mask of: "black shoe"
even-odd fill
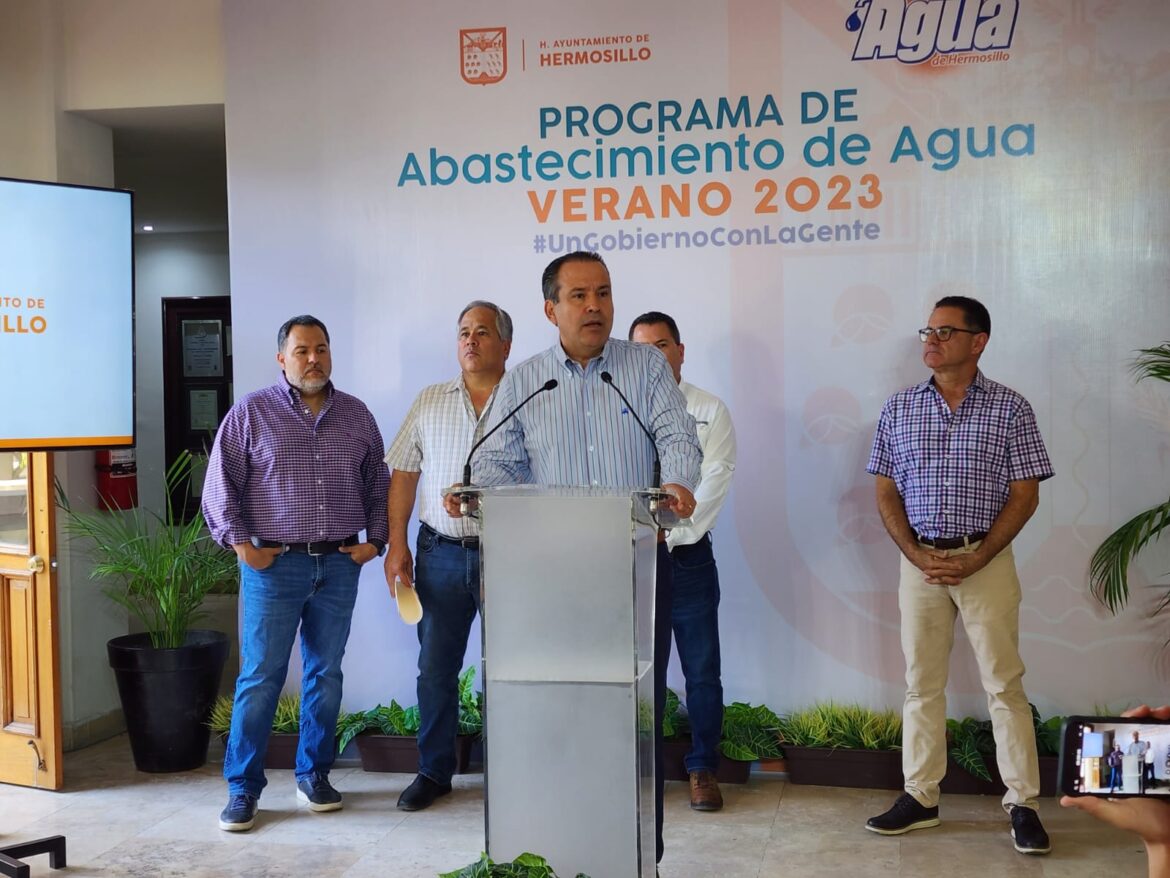
[[[342,795],[329,783],[327,774],[316,772],[297,783],[297,799],[299,803],[308,805],[310,810],[318,812],[334,811],[342,809]]]
[[[868,830],[885,835],[896,835],[919,829],[934,827],[940,824],[937,806],[929,808],[922,805],[908,793],[903,793],[885,813],[869,819],[865,825]]]
[[[1033,809],[1022,806],[1012,806],[1011,811],[1012,834],[1015,848],[1018,852],[1025,854],[1048,854],[1051,850],[1050,838],[1042,825],[1037,812]]]
[[[422,810],[430,806],[438,798],[451,792],[451,783],[440,784],[419,773],[415,779],[403,792],[398,799],[397,806],[400,810],[411,811]]]
[[[227,831],[246,831],[252,829],[258,808],[258,801],[257,797],[244,793],[230,795],[228,804],[221,813],[219,819],[219,829]]]

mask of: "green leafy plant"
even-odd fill
[[[893,710],[880,711],[854,704],[840,705],[833,702],[824,702],[779,718],[778,733],[782,743],[800,747],[880,750],[901,749],[902,717]]]
[[[475,688],[476,669],[474,665],[469,667],[459,675],[459,703],[458,726],[459,734],[481,734],[483,730],[483,720],[484,698],[483,693]]]
[[[220,584],[239,575],[236,556],[215,543],[208,534],[201,512],[183,522],[180,509],[172,501],[172,493],[189,484],[192,456],[183,451],[165,472],[165,511],[162,515],[141,509],[84,512],[74,509],[60,484],[56,485],[57,503],[63,514],[63,530],[72,538],[86,541],[93,563],[91,578],[109,581],[103,593],[137,617],[149,633],[153,647],[172,648],[183,646],[189,629],[203,614],[200,608],[205,596]]]
[[[663,720],[663,737],[667,740],[674,740],[689,737],[691,732],[688,715],[682,710],[681,702],[676,692],[668,687],[666,696]],[[648,709],[652,711],[652,706],[647,705]],[[646,724],[648,728],[652,723],[652,713],[651,723]]]
[[[740,761],[754,761],[761,758],[780,758],[784,755],[779,740],[777,732],[780,722],[779,717],[765,705],[754,706],[739,701],[724,707],[723,718],[719,748],[723,755],[730,759]]]
[[[530,853],[524,853],[509,863],[495,863],[484,853],[480,860],[461,869],[446,873],[441,873],[439,878],[507,878],[512,875],[518,878],[557,878],[556,874],[543,857]],[[578,873],[576,878],[590,878],[582,873]]]
[[[279,696],[272,724],[272,732],[282,734],[298,734],[300,725],[301,697],[299,693],[286,693]],[[230,730],[234,704],[232,699],[222,696],[214,702],[207,724],[213,734],[226,735]],[[337,735],[342,734],[342,717],[338,718]],[[338,753],[343,748],[339,747]]]
[[[776,714],[765,705],[754,706],[740,701],[724,707],[719,749],[727,758],[738,761],[754,761],[761,758],[781,758],[783,754],[777,734],[779,719]],[[691,733],[690,721],[677,693],[671,689],[667,689],[663,725],[663,736],[665,740],[680,740],[688,738]]]
[[[392,699],[389,706],[378,705],[366,711],[343,713],[339,718],[338,752],[342,751],[359,734],[370,731],[385,735],[400,736],[417,736],[420,725],[419,709],[417,705],[405,708]],[[476,672],[474,666],[469,666],[459,677],[459,703],[458,734],[479,735],[483,729],[483,694],[476,690],[474,684]]]
[[[947,719],[948,742],[948,753],[957,764],[974,776],[986,781],[992,780],[987,760],[994,758],[996,749],[991,721],[968,717],[961,720]],[[1059,754],[1061,726],[1064,720],[1064,716],[1055,716],[1043,721],[1037,708],[1030,704],[1038,756],[1055,756]]]
[[[1125,607],[1129,599],[1129,567],[1138,554],[1150,543],[1157,541],[1170,524],[1170,499],[1133,517],[1107,537],[1094,553],[1090,561],[1090,589],[1094,596],[1112,612],[1116,614]],[[1131,368],[1137,381],[1147,378],[1170,382],[1170,341],[1158,347],[1140,350]],[[1170,605],[1170,587],[1162,586],[1164,592],[1151,614],[1156,615]]]
[[[420,726],[417,706],[404,708],[392,699],[389,706],[378,705],[366,711],[345,714],[338,719],[341,730],[338,744],[340,753],[358,734],[369,731],[384,735],[399,736],[416,736]]]
[[[972,775],[986,781],[990,781],[991,777],[986,758],[995,754],[995,744],[990,720],[978,720],[968,717],[962,720],[948,719],[946,724],[949,742],[948,753],[955,763]]]
[[[1032,710],[1034,728],[1037,744],[1038,756],[1059,756],[1061,741],[1061,730],[1065,717],[1061,716],[1054,716],[1046,720],[1042,720],[1038,711],[1034,705],[1030,705]]]

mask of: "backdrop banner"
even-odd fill
[[[1159,0],[1106,4],[1075,0],[783,0],[596,2],[586,7],[530,2],[406,4],[372,0],[228,0],[224,3],[232,293],[237,395],[276,379],[273,333],[287,316],[310,311],[330,326],[337,384],[370,404],[389,443],[419,389],[454,376],[456,315],[470,299],[492,299],[514,316],[513,364],[555,342],[556,330],[543,318],[539,273],[552,257],[579,248],[601,251],[612,274],[618,336],[641,311],[661,309],[676,317],[687,349],[684,377],[727,401],[738,429],[739,459],[733,491],[714,532],[722,586],[723,669],[728,700],[764,701],[779,711],[822,699],[899,705],[904,687],[897,603],[897,552],[881,525],[865,463],[883,399],[928,375],[915,332],[943,294],[971,294],[988,305],[995,327],[981,368],[1031,400],[1058,474],[1042,486],[1040,509],[1014,545],[1025,592],[1020,624],[1028,694],[1045,715],[1166,697],[1161,650],[1170,620],[1146,618],[1170,555],[1156,552],[1139,566],[1133,606],[1114,619],[1087,594],[1087,560],[1112,527],[1167,497],[1170,397],[1164,384],[1135,385],[1128,370],[1134,351],[1167,339],[1170,104],[1170,6]],[[377,562],[366,568],[346,664],[346,707],[414,700],[416,634],[397,619]],[[952,665],[950,714],[987,713],[975,664],[960,633]]]

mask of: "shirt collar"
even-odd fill
[[[299,407],[302,403],[302,395],[299,389],[289,383],[286,376],[282,374],[282,381],[288,397],[293,404]],[[334,392],[334,386],[331,380],[326,385],[324,389],[325,393],[325,402],[329,402]]]
[[[579,364],[569,356],[558,338],[558,340],[551,349],[552,356],[567,369],[571,371]],[[587,367],[596,362],[599,368],[608,363],[614,340],[611,336],[606,342],[601,353],[587,363]]]
[[[975,376],[968,388],[977,390],[981,392],[987,392],[989,389],[989,381],[986,379],[981,370],[977,370]],[[914,387],[915,392],[921,393],[936,389],[933,375]]]

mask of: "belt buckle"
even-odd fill
[[[314,546],[319,546],[322,544],[319,540],[317,543],[311,542],[306,543],[306,554],[312,557],[320,557],[327,553],[323,551],[314,551]]]

